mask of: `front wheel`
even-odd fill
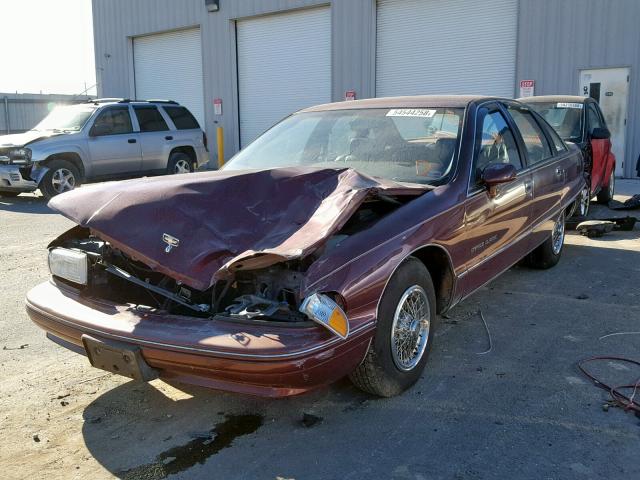
[[[187,154],[180,152],[172,153],[169,159],[167,171],[168,174],[176,174],[189,173],[193,171],[193,164],[191,158]]]
[[[554,224],[550,237],[542,244],[530,253],[528,259],[528,264],[534,268],[545,269],[551,268],[557,264],[561,256],[563,248],[565,233],[565,212],[563,211]]]
[[[47,166],[49,169],[40,182],[39,187],[44,197],[48,200],[57,195],[74,189],[80,185],[81,181],[80,173],[77,167],[71,162],[64,160],[52,160]]]
[[[606,204],[611,200],[613,200],[615,191],[615,174],[613,170],[611,171],[607,187],[601,190],[598,194],[597,199],[599,203]]]
[[[426,364],[432,343],[436,308],[435,290],[429,272],[418,258],[410,257],[395,272],[385,290],[379,304],[376,332],[363,361],[350,375],[352,382],[359,388],[376,396],[389,397],[399,394],[414,384],[419,378]]]

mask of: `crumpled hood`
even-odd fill
[[[22,147],[40,139],[51,137],[53,135],[59,135],[56,133],[31,130],[23,133],[4,135],[0,135],[0,148],[7,147]]]
[[[204,290],[233,270],[260,268],[287,260],[304,257],[319,247],[349,219],[367,197],[380,194],[418,196],[430,187],[376,180],[348,168],[280,168],[268,170],[222,171],[157,177],[87,186],[53,198],[48,205],[80,225],[90,228],[99,236],[134,258],[161,272],[194,288]],[[167,251],[168,244],[162,239],[165,233],[179,240],[178,245]]]

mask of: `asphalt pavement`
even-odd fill
[[[31,194],[12,199],[0,198],[0,258],[2,299],[0,310],[0,477],[14,479],[122,478],[239,479],[587,479],[640,478],[640,418],[608,404],[609,394],[591,383],[578,371],[577,361],[596,355],[617,355],[639,360],[640,333],[602,337],[615,332],[640,332],[640,225],[630,232],[614,232],[593,240],[570,232],[559,265],[545,272],[516,266],[439,319],[431,357],[421,380],[401,397],[380,400],[362,393],[345,380],[327,388],[295,398],[270,400],[223,393],[201,388],[171,386],[159,380],[143,385],[90,367],[86,358],[67,351],[50,342],[24,313],[24,296],[30,287],[47,279],[46,244],[73,224],[48,209],[41,197]],[[640,377],[640,370],[620,362],[605,362],[597,367],[598,373],[615,384],[634,382]],[[618,200],[640,192],[640,181],[618,181]],[[612,216],[606,207],[595,205],[591,214],[596,217]]]

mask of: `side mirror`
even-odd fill
[[[94,124],[89,133],[89,137],[94,137],[107,135],[111,132],[111,128],[107,125],[98,125]]]
[[[591,137],[593,139],[601,139],[603,140],[608,139],[612,136],[611,135],[610,131],[606,128],[595,128],[592,130]]]
[[[493,199],[497,194],[497,187],[501,184],[508,183],[516,179],[517,175],[517,170],[512,164],[504,163],[493,163],[485,167],[482,173],[482,180],[487,186],[489,190],[489,196]]]

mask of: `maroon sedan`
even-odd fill
[[[93,185],[54,198],[49,205],[78,224],[49,245],[50,280],[32,289],[27,296],[27,314],[57,343],[87,356],[93,366],[140,380],[156,378],[258,395],[279,396],[298,394],[349,375],[357,386],[376,395],[389,396],[402,392],[419,378],[431,349],[437,313],[446,311],[521,259],[540,269],[557,264],[563,249],[565,215],[584,186],[582,156],[575,147],[568,147],[541,117],[523,104],[500,98],[427,96],[371,99],[310,107],[283,120],[230,160],[222,171]]]

